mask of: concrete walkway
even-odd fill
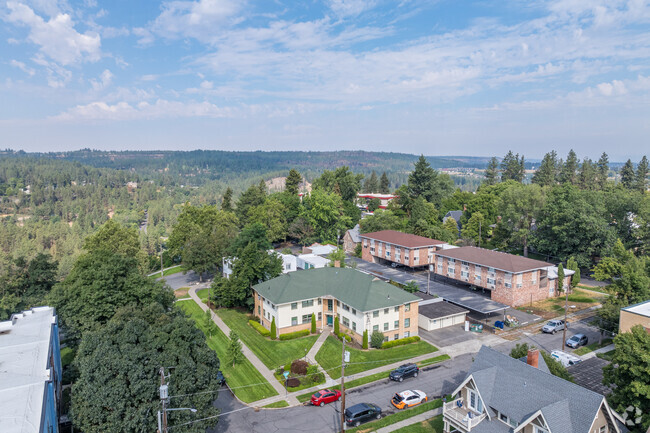
[[[615,349],[615,344],[611,344],[609,345],[593,351],[581,356],[583,360],[589,359],[594,357],[599,353],[605,353],[611,351]]]
[[[402,428],[415,424],[417,424],[441,414],[442,412],[442,408],[437,408],[404,420],[388,426],[376,430],[376,433],[389,433]]]
[[[261,360],[241,341],[242,349],[242,353],[278,393],[282,397],[274,401],[285,400],[292,406],[299,403],[295,396],[291,395],[286,395],[286,390],[278,381],[271,370],[267,368]],[[210,310],[210,312],[212,319],[215,323],[227,337],[230,333],[230,329],[220,317]],[[204,311],[208,311],[208,306],[200,299],[196,293],[198,287],[191,287],[188,292],[190,296],[200,307]],[[281,395],[285,395],[284,399]]]

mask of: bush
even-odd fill
[[[316,319],[314,314],[312,312],[311,321],[311,333],[314,334],[315,334],[317,330],[316,325]]]
[[[370,344],[372,348],[381,349],[383,344],[384,344],[384,335],[382,332],[378,331],[373,331],[372,335],[371,336],[371,340]]]
[[[300,360],[294,360],[291,364],[291,373],[302,376],[306,375],[309,367],[309,365],[306,361]]]
[[[273,340],[277,339],[277,331],[276,327],[275,318],[273,317],[271,324],[270,335]]]
[[[309,330],[305,329],[307,330],[303,330],[290,333],[280,334],[279,339],[283,341],[303,337],[309,335]]]
[[[288,378],[286,382],[288,388],[292,388],[300,386],[301,382],[298,378]]]
[[[337,316],[334,321],[334,334],[338,336],[340,332],[340,329],[339,320]]]
[[[404,338],[401,339],[384,342],[383,343],[381,348],[383,349],[387,349],[392,347],[404,345],[409,344],[420,341],[420,337],[418,336],[414,336],[410,337]]]
[[[263,336],[266,337],[270,336],[270,331],[258,322],[253,320],[249,320],[248,322],[250,326],[251,326],[259,333]]]
[[[284,365],[283,369],[285,372],[290,372],[291,370],[291,362],[290,362]]]
[[[354,255],[355,257],[360,258],[362,257],[362,248],[361,243],[358,243],[355,248]]]
[[[364,349],[368,349],[368,331],[366,330],[365,329],[363,335],[362,348]]]
[[[336,334],[339,340],[343,340],[344,338],[347,342],[351,342],[352,341],[352,337],[350,335],[343,333],[338,333]]]

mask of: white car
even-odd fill
[[[419,390],[407,390],[400,393],[395,394],[391,401],[392,405],[399,409],[403,409],[415,406],[428,400],[427,396],[423,391]]]
[[[565,367],[568,367],[580,363],[582,359],[574,355],[559,350],[555,350],[551,352],[551,356],[559,362]]]

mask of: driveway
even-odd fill
[[[564,345],[563,336],[563,332],[557,332],[555,335],[542,333],[541,328],[545,323],[540,323],[537,333],[525,333],[520,342],[527,342],[550,352],[554,350],[562,350],[568,353],[573,353],[575,350]],[[589,338],[589,343],[598,342],[600,337],[600,331],[595,327],[589,324],[591,317],[574,322],[569,321],[569,326],[566,333],[567,339],[573,335],[580,333],[584,334]]]
[[[199,284],[199,276],[195,272],[191,270],[184,274],[180,272],[163,277],[163,279],[174,291],[182,287],[190,287]],[[209,281],[204,274],[203,285]],[[159,277],[157,280],[161,280]]]

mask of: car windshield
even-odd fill
[[[400,367],[398,368],[393,372],[398,373],[402,373],[407,369],[404,367]]]
[[[579,337],[578,336],[574,336],[570,338],[570,341],[579,341]]]
[[[546,325],[551,326],[555,326],[559,323],[557,322],[551,321]]]
[[[398,395],[400,394],[395,394],[393,398],[394,400],[398,401],[398,402],[403,400],[402,396]]]
[[[315,398],[318,398],[322,396],[320,395],[324,395],[320,392],[316,392],[314,395]]]

